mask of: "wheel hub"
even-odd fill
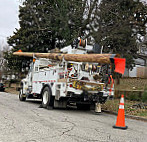
[[[48,100],[48,91],[45,91],[43,94],[43,103],[46,104],[47,104]]]

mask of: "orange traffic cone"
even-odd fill
[[[125,126],[125,118],[124,105],[124,95],[121,95],[120,103],[118,113],[116,124],[116,125],[113,126],[113,128],[123,129],[127,129],[129,127]]]

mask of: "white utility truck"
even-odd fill
[[[37,53],[19,52],[15,52],[14,55],[22,56],[26,56],[33,57],[33,61],[30,65],[30,69],[26,77],[21,82],[21,86],[19,96],[20,101],[24,101],[28,98],[42,99],[42,108],[65,108],[68,106],[75,106],[79,109],[90,109],[90,106],[95,106],[95,112],[101,112],[101,104],[105,102],[108,98],[114,96],[114,82],[112,76],[110,75],[111,71],[110,67],[115,61],[116,54],[87,54],[88,50],[88,46],[83,46],[83,47],[78,44],[78,47],[73,47],[69,46],[61,50],[63,54],[59,53]],[[122,59],[121,57],[117,59]]]

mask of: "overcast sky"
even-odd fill
[[[11,35],[13,35],[13,31],[15,31],[15,28],[19,28],[19,22],[18,24],[19,19],[18,18],[19,4],[20,4],[19,0],[0,0],[0,44],[2,44],[6,43],[6,38],[10,36]]]
[[[19,24],[18,20],[19,21],[18,17],[19,5],[24,0],[0,0],[0,47],[1,49],[1,45],[6,43],[6,38],[10,36],[11,35],[13,35],[13,31],[15,31],[15,28],[19,28]],[[141,1],[146,1],[147,3],[147,0],[143,0]]]

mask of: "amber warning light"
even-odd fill
[[[35,57],[34,59],[33,57],[33,64],[36,60]]]
[[[16,52],[22,52],[22,50],[20,49]]]

